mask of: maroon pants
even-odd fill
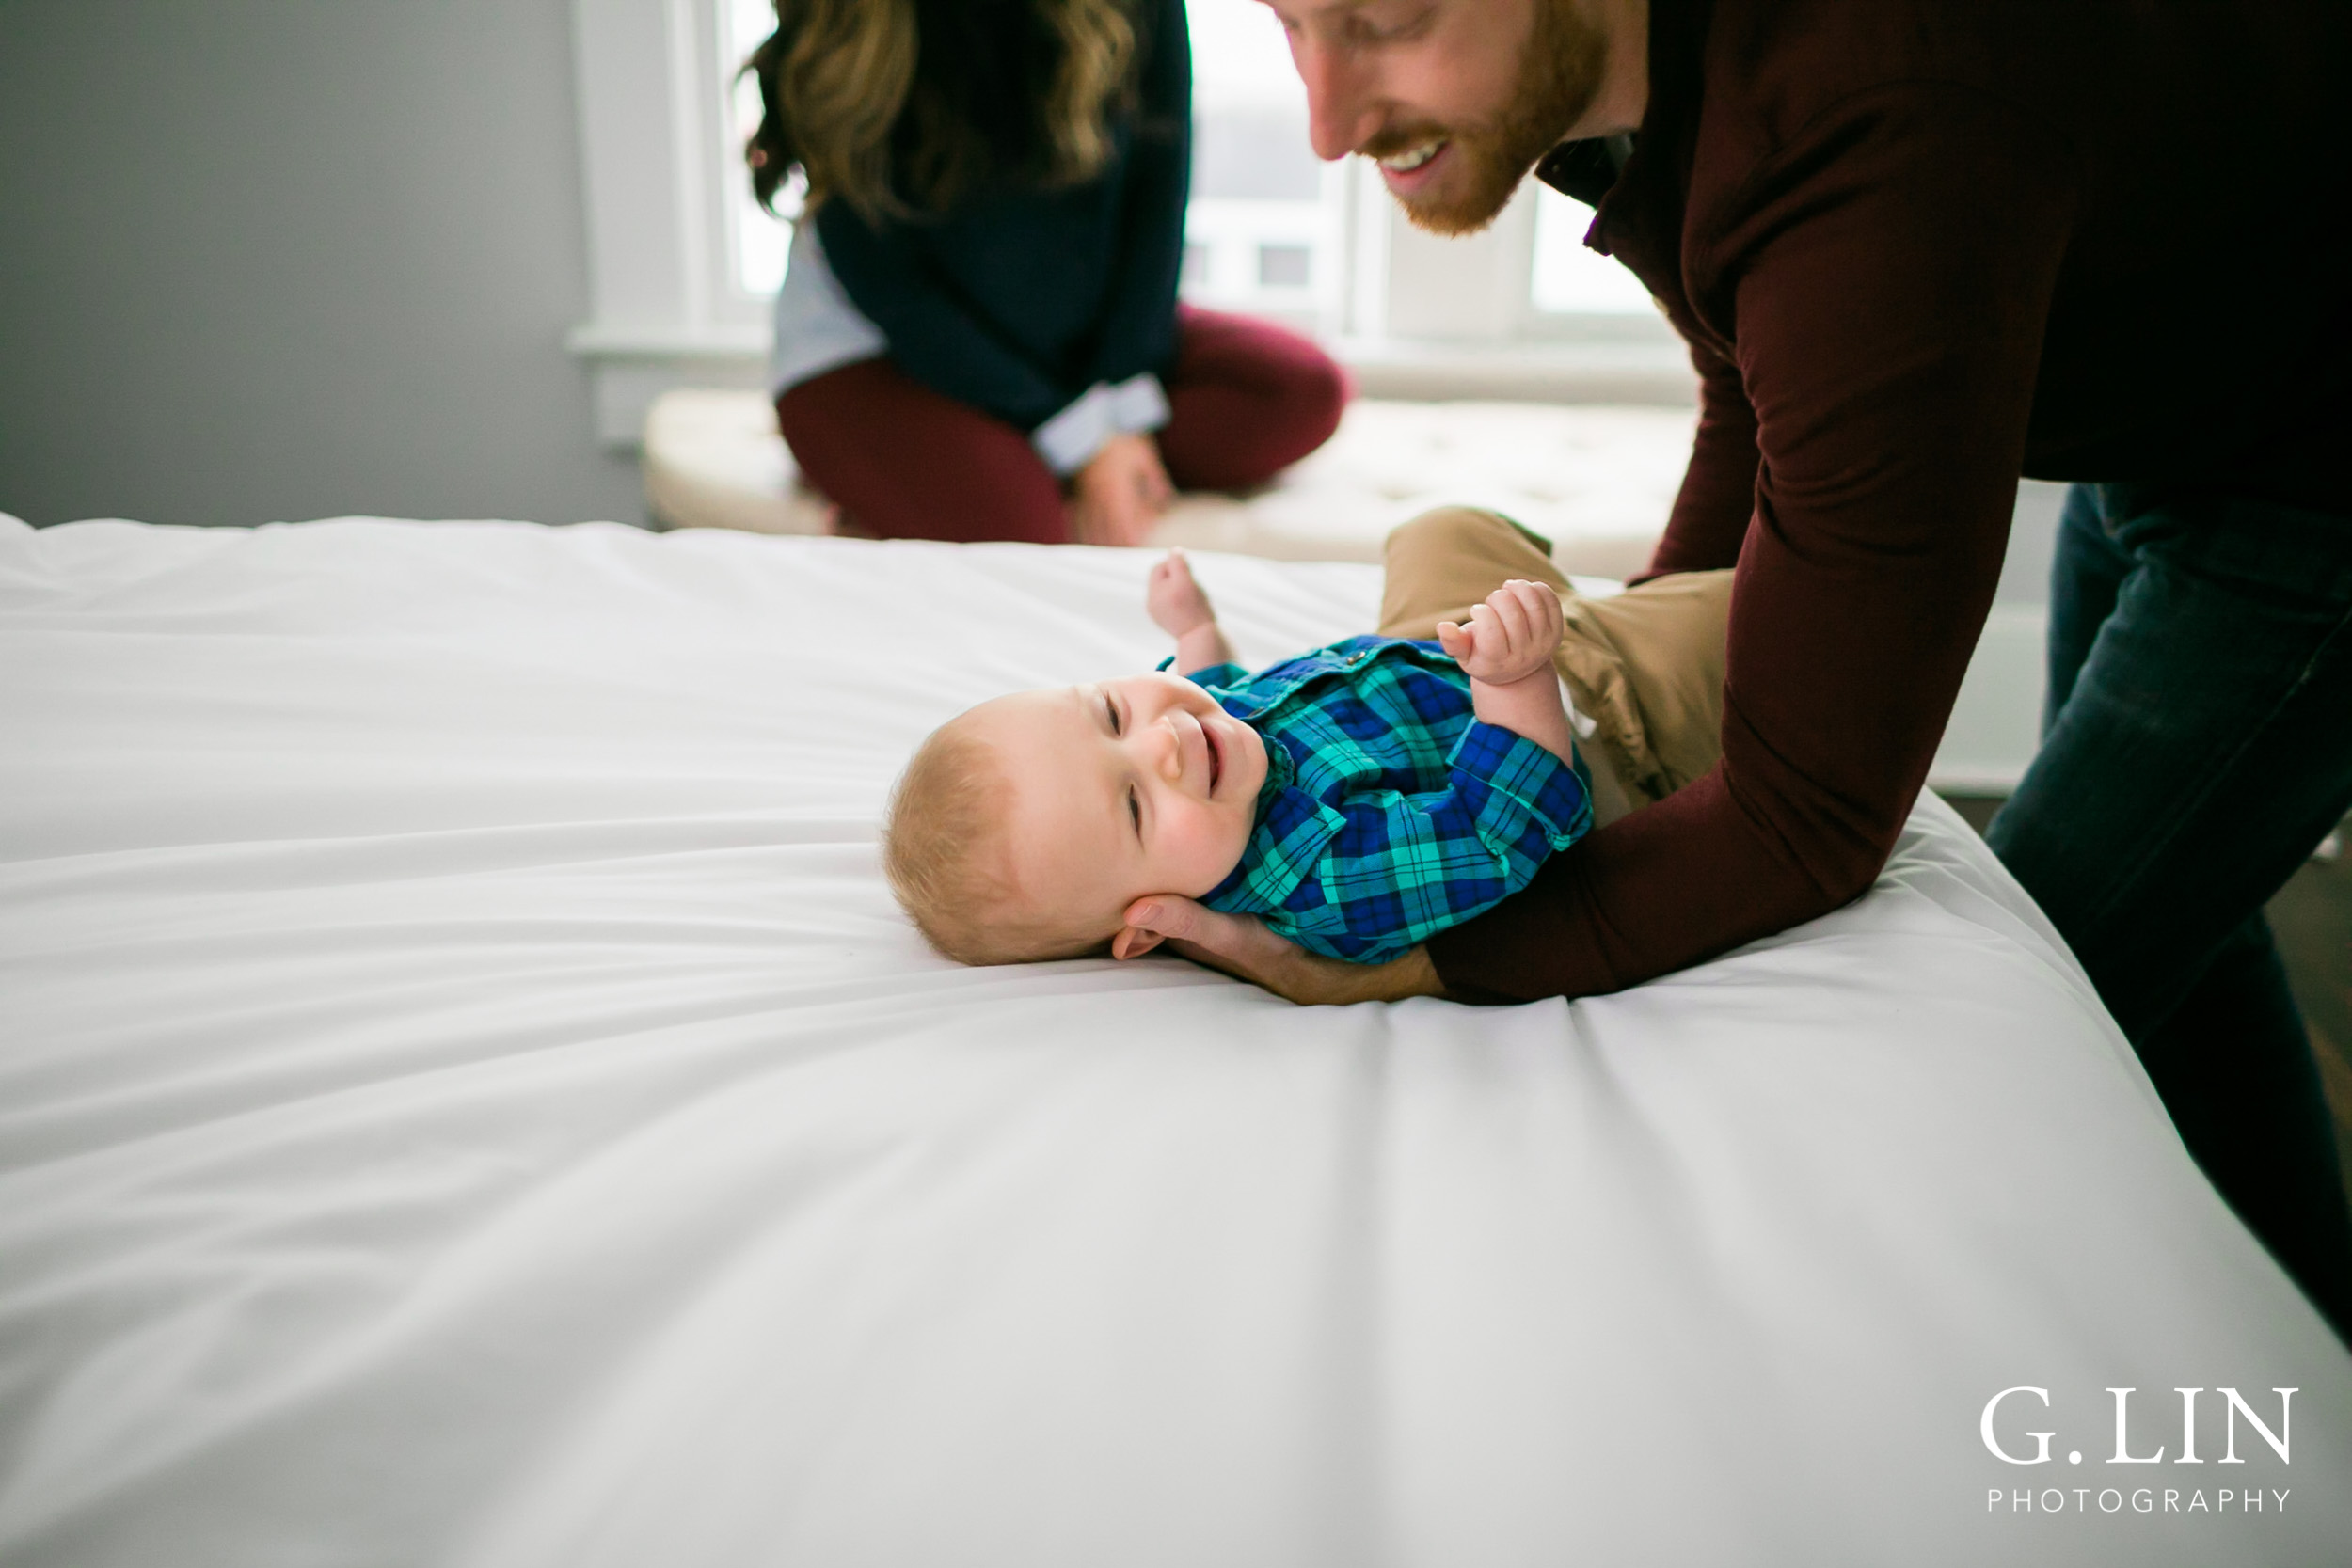
[[[787,389],[776,400],[780,427],[804,475],[861,530],[882,537],[1063,543],[1070,537],[1062,485],[1016,427],[914,381],[884,357],[843,366]],[[1171,415],[1156,440],[1174,485],[1184,489],[1238,489],[1260,483],[1323,443],[1335,429],[1348,392],[1343,372],[1321,350],[1300,336],[1267,323],[1179,305],[1177,358],[1165,385]]]

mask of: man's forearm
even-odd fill
[[[1573,736],[1561,697],[1557,679],[1549,666],[1517,681],[1502,686],[1472,678],[1471,685],[1474,711],[1481,721],[1511,731],[1546,749],[1565,762],[1574,761]]]

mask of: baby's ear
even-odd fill
[[[1112,939],[1111,951],[1114,958],[1121,960],[1137,958],[1156,947],[1163,939],[1158,933],[1132,927],[1121,928]]]

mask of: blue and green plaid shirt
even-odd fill
[[[1544,860],[1587,832],[1591,823],[1588,777],[1534,742],[1475,719],[1468,678],[1437,643],[1359,636],[1283,662],[1254,675],[1227,663],[1190,673],[1224,708],[1264,737],[1269,764],[1251,836],[1239,864],[1200,901],[1222,911],[1261,915],[1273,930],[1320,954],[1366,964],[1394,958],[1435,932],[1465,921],[1526,885]]]

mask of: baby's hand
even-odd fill
[[[1512,684],[1548,668],[1561,640],[1564,614],[1557,594],[1546,585],[1513,578],[1473,610],[1468,625],[1441,622],[1437,628],[1441,646],[1475,680],[1497,686]]]
[[[1216,616],[1209,600],[1197,583],[1181,550],[1172,550],[1152,569],[1147,581],[1147,609],[1154,624],[1177,640],[1195,630],[1215,624]]]

